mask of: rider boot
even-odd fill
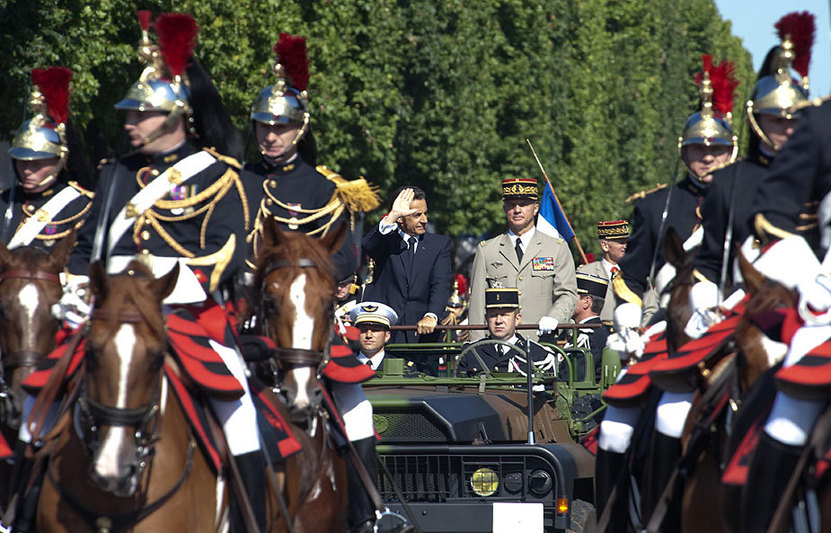
[[[595,476],[595,499],[598,518],[602,515],[612,491],[626,466],[626,454],[611,452],[598,448],[596,457]],[[628,512],[626,505],[628,498],[627,489],[629,484],[624,482],[619,485],[612,511],[614,519],[610,520],[605,533],[625,532],[628,520],[616,518],[617,517],[626,517]]]
[[[267,483],[266,478],[266,466],[261,450],[248,453],[233,457],[239,471],[245,491],[253,512],[258,527],[261,532],[266,532],[266,508],[265,495]],[[233,533],[246,533],[247,530],[243,516],[243,509],[241,504],[235,497],[236,507],[233,513]]]
[[[741,510],[743,528],[741,530],[750,533],[765,532],[770,525],[790,478],[793,474],[802,450],[800,447],[787,445],[776,440],[763,432],[754,451],[743,492]]]
[[[371,532],[375,523],[375,507],[353,463],[353,458],[351,454],[347,454],[347,466],[349,502],[347,516],[350,532],[355,533]],[[365,468],[371,481],[376,484],[377,474],[377,463],[375,451],[375,436],[351,442]]]
[[[644,521],[648,522],[663,493],[666,488],[682,454],[682,449],[680,439],[667,436],[657,431],[653,431],[650,462],[651,470],[648,475],[642,504]],[[676,477],[675,489],[672,494],[663,522],[662,532],[680,531],[681,495],[678,489],[680,485]]]
[[[26,457],[25,452],[29,444],[19,440],[15,446],[14,459],[14,464],[9,482],[9,497],[16,497],[15,505],[14,514],[12,525],[15,532],[27,533],[35,531],[35,523],[38,501],[42,479],[42,475],[38,475],[37,479],[33,480],[32,484],[27,492],[27,488],[36,460]]]

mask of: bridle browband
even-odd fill
[[[265,270],[263,277],[264,279],[276,270],[295,267],[296,268],[318,268],[318,265],[311,259],[303,257],[293,261],[286,259],[282,259],[272,262]]]
[[[61,285],[61,283],[59,275],[51,272],[43,271],[33,271],[22,269],[14,269],[0,273],[0,282],[10,279],[22,279],[34,281],[43,281],[52,282]]]

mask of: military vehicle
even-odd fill
[[[365,383],[365,392],[373,406],[375,426],[381,440],[378,449],[382,467],[377,482],[386,506],[414,521],[420,531],[426,533],[594,531],[597,519],[593,503],[594,456],[577,442],[597,423],[602,388],[613,382],[621,363],[616,353],[605,354],[601,383],[595,383],[594,363],[589,352],[551,347],[561,359],[557,375],[533,375],[529,396],[528,378],[520,374],[484,374],[474,377],[455,377],[442,366],[436,378],[412,371],[424,357],[453,362],[464,350],[460,344],[388,345],[383,368],[378,377]],[[582,403],[576,418],[571,412]]]

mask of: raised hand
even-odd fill
[[[401,191],[394,201],[390,212],[387,216],[387,220],[391,222],[396,222],[400,218],[411,214],[417,211],[416,209],[412,209],[410,205],[414,197],[414,191],[410,188],[406,188]]]

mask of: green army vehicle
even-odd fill
[[[596,384],[591,353],[552,347],[561,359],[557,375],[535,375],[532,379],[532,399],[529,403],[528,379],[520,374],[482,374],[476,377],[452,377],[452,372],[440,371],[441,378],[408,371],[421,355],[439,353],[444,360],[455,361],[462,351],[460,344],[420,345],[388,345],[382,372],[363,387],[374,409],[375,426],[381,440],[377,448],[383,466],[377,479],[384,504],[392,510],[410,517],[423,533],[445,533],[594,531],[596,522],[593,493],[594,457],[577,441],[596,425],[598,411],[586,406],[600,406],[599,393],[614,380],[621,363],[616,353],[604,354],[603,379]],[[571,412],[581,402],[585,404],[577,419]]]

